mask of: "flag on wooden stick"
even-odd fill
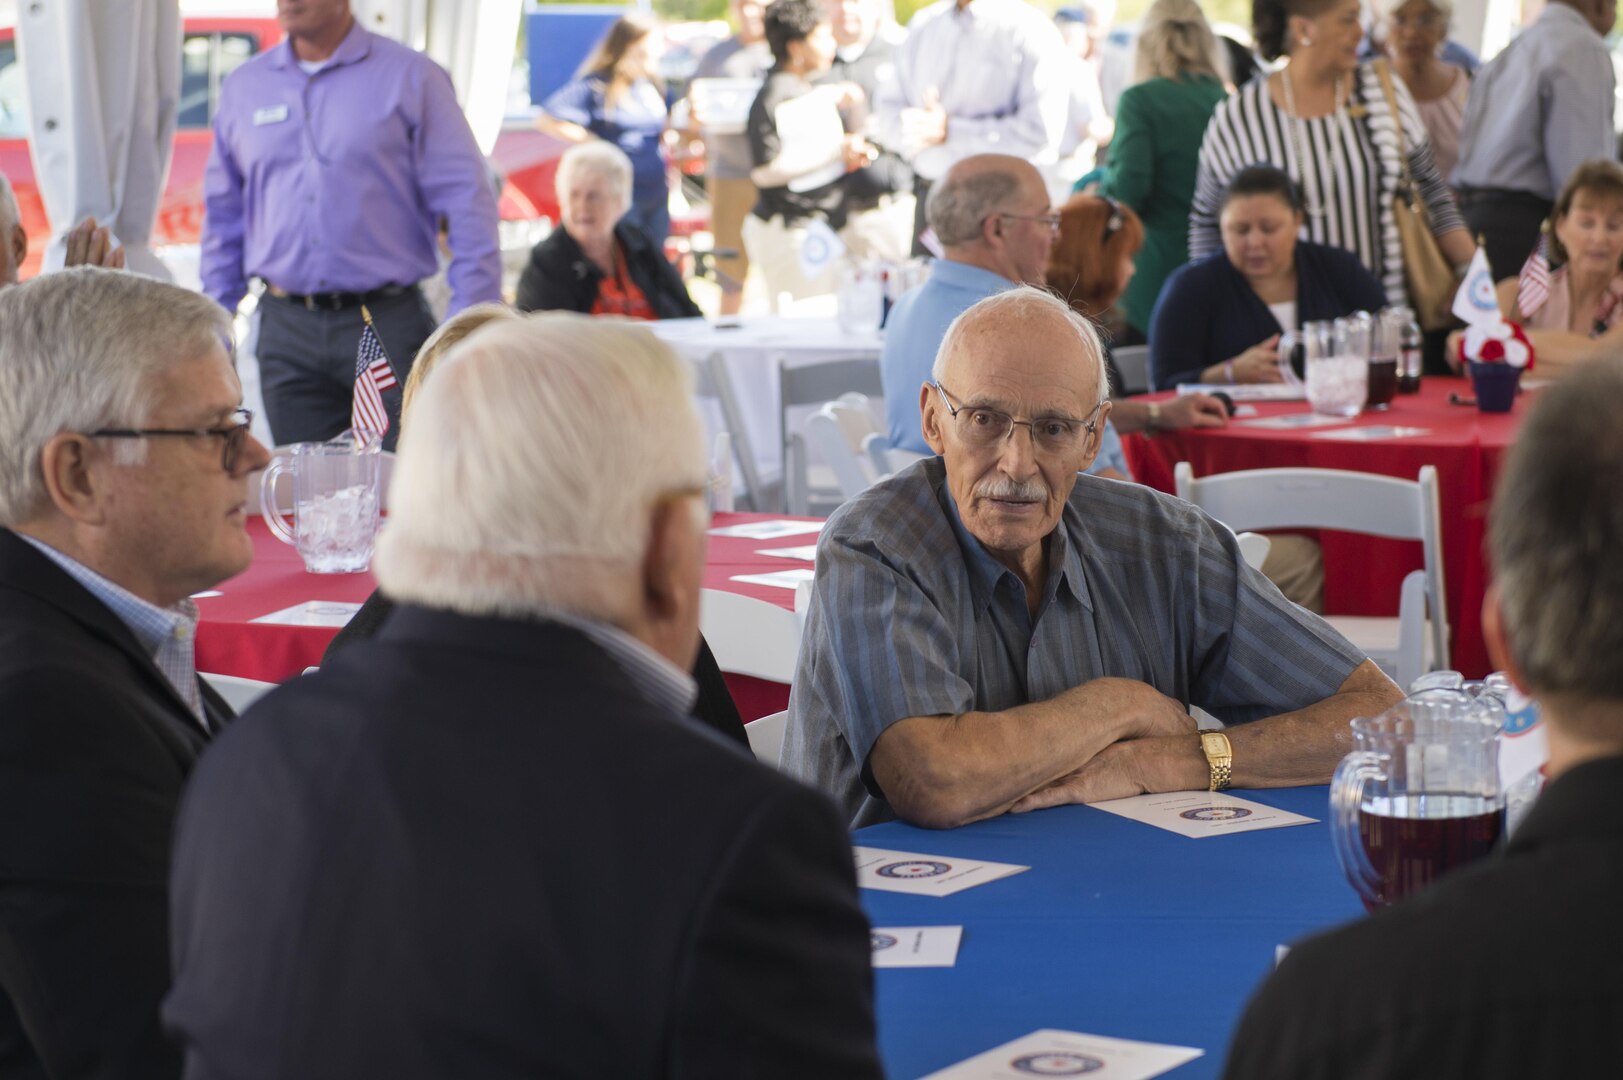
[[[361,310],[365,325],[358,345],[352,411],[352,429],[358,434],[363,431],[375,432],[380,438],[389,431],[389,418],[382,399],[382,391],[396,386],[397,382],[368,310],[364,305]]]

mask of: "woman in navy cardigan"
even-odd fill
[[[1239,171],[1226,191],[1219,216],[1224,251],[1180,268],[1168,279],[1152,315],[1149,342],[1149,376],[1155,389],[1171,389],[1181,383],[1249,383],[1282,381],[1277,346],[1281,333],[1307,322],[1334,318],[1362,310],[1376,312],[1386,305],[1385,294],[1378,280],[1350,251],[1297,239],[1304,217],[1293,182],[1276,166],[1254,165]]]

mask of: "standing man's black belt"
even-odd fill
[[[270,296],[302,305],[310,310],[319,309],[337,311],[355,307],[387,298],[398,296],[416,287],[412,285],[391,284],[366,292],[338,292],[303,294],[290,292],[266,281],[266,290]]]

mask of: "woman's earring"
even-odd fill
[[[1304,37],[1299,40],[1299,44],[1303,47],[1311,47],[1312,44],[1311,39]]]

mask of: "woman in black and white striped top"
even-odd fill
[[[1205,131],[1190,222],[1190,257],[1194,261],[1221,249],[1217,215],[1229,180],[1246,165],[1269,162],[1285,170],[1300,186],[1306,211],[1305,238],[1353,251],[1381,282],[1390,304],[1406,304],[1402,255],[1391,204],[1402,180],[1398,135],[1377,68],[1357,62],[1362,33],[1359,0],[1254,0],[1254,32],[1260,53],[1270,60],[1289,54],[1284,68],[1270,76],[1254,79],[1218,107]],[[1402,120],[1410,171],[1444,255],[1458,267],[1467,265],[1475,247],[1434,160],[1423,123],[1401,79],[1391,79]]]

